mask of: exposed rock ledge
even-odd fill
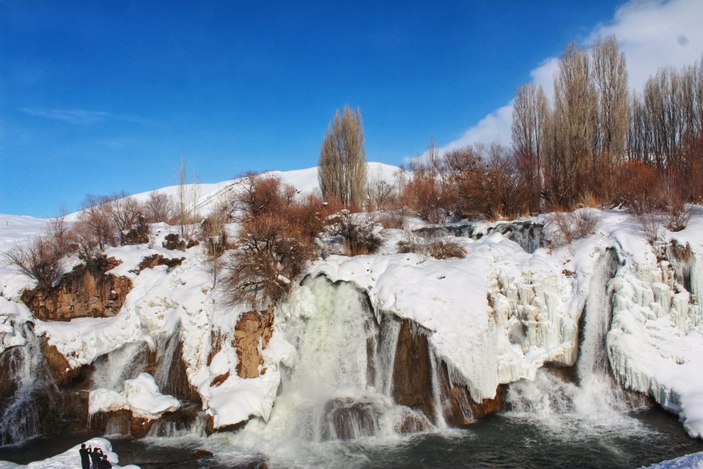
[[[132,283],[130,279],[105,273],[122,263],[114,258],[99,257],[76,267],[70,272],[64,275],[56,286],[45,288],[38,288],[31,290],[25,290],[21,298],[37,318],[46,321],[53,320],[68,321],[75,318],[86,317],[109,317],[117,315],[121,308],[127,295],[132,290]]]

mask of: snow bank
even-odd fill
[[[81,461],[79,453],[80,445],[79,444],[60,454],[40,461],[32,462],[27,465],[20,465],[5,461],[0,461],[0,469],[17,469],[21,468],[40,469],[81,469]],[[102,438],[93,438],[83,443],[93,448],[101,448],[103,454],[107,455],[114,469],[139,469],[139,466],[133,465],[128,465],[122,466],[117,463],[118,459],[118,455],[112,451],[112,446],[109,440]]]
[[[703,469],[703,452],[699,452],[671,460],[648,466],[649,469]]]
[[[257,378],[244,379],[232,373],[221,385],[209,388],[206,396],[209,407],[207,413],[213,417],[213,428],[220,428],[246,421],[252,417],[260,417],[266,422],[270,415],[277,393],[280,382],[280,373],[274,369],[268,369],[265,373]]]
[[[39,335],[46,335],[49,344],[54,345],[66,358],[72,368],[92,363],[97,357],[112,352],[127,343],[144,340],[144,336],[139,319],[133,311],[123,309],[117,316],[106,318],[77,318],[67,322],[35,320],[35,332]]]
[[[89,413],[117,411],[123,409],[131,411],[135,417],[150,419],[157,419],[166,412],[171,412],[180,408],[180,402],[172,396],[161,394],[153,377],[146,373],[140,373],[135,379],[125,380],[124,385],[124,392],[120,393],[111,390],[99,389],[91,391],[89,395]]]

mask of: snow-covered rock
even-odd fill
[[[171,412],[180,408],[180,402],[175,398],[161,393],[153,377],[146,373],[141,373],[135,378],[124,381],[124,391],[120,393],[105,389],[92,390],[89,395],[89,412],[93,414],[99,412],[110,412],[124,409],[131,411],[133,416],[148,419],[156,419],[166,412]]]

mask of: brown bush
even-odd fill
[[[399,241],[397,247],[399,253],[411,253],[427,255],[437,259],[464,258],[467,253],[464,247],[454,240],[439,240],[428,243],[424,243],[410,240],[411,241]]]
[[[327,208],[318,197],[309,197],[302,201],[296,201],[296,191],[290,186],[282,184],[280,179],[268,176],[260,177],[251,174],[244,182],[244,189],[235,201],[241,226],[236,242],[238,248],[224,262],[221,284],[227,301],[231,304],[244,304],[255,309],[262,309],[274,304],[286,295],[291,287],[291,283],[302,271],[308,261],[313,258],[315,251],[314,239],[322,228]]]
[[[405,215],[404,210],[395,210],[393,211],[386,212],[377,217],[377,221],[386,229],[403,229],[405,225]]]
[[[654,211],[661,208],[659,189],[659,177],[656,170],[648,164],[637,161],[628,161],[622,165],[619,171],[617,187],[617,199],[626,206],[632,209],[635,214]]]
[[[397,243],[397,251],[400,253],[405,253],[426,254],[426,245],[415,241],[407,240],[402,240]]]
[[[382,239],[376,231],[377,225],[372,221],[367,218],[353,214],[347,210],[342,210],[331,218],[327,230],[328,234],[341,236],[344,240],[345,251],[347,255],[354,256],[374,253],[382,244]]]
[[[233,254],[224,268],[224,274],[221,284],[228,302],[232,304],[243,304],[259,310],[274,304],[286,295],[291,287],[291,283],[302,271],[307,261],[313,257],[314,247],[311,241],[305,237],[300,227],[274,214],[261,214],[244,221],[238,241],[240,246]]]
[[[25,245],[17,245],[8,252],[4,254],[5,258],[12,264],[16,266],[24,273],[37,281],[40,287],[50,287],[54,282],[58,280],[62,272],[61,260],[64,254],[52,240],[46,236],[38,236]]]
[[[451,241],[438,241],[432,242],[429,246],[429,255],[437,259],[463,258],[467,255],[465,248],[455,241]]]
[[[147,200],[143,205],[143,210],[146,220],[150,223],[168,222],[173,215],[174,209],[173,210],[174,205],[172,199],[168,195],[158,192],[152,192]]]
[[[593,233],[597,222],[597,217],[593,215],[590,211],[582,210],[578,210],[573,212],[555,212],[550,219],[555,223],[557,228],[555,236],[552,240],[553,245],[558,246],[570,244],[575,241],[586,237]]]

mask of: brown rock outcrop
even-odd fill
[[[238,362],[236,370],[238,375],[243,378],[254,378],[260,375],[260,366],[263,365],[263,358],[260,353],[259,346],[260,340],[263,348],[267,346],[272,334],[273,328],[274,314],[272,309],[262,312],[248,312],[241,315],[235,327],[234,342],[238,357]]]
[[[438,379],[442,416],[448,425],[454,427],[466,426],[483,417],[500,411],[503,406],[504,386],[499,386],[495,398],[478,402],[474,401],[465,385],[452,382],[446,364],[432,356],[425,331],[408,320],[403,320],[400,327],[393,372],[393,399],[398,403],[419,411],[426,416],[429,421],[436,424],[438,419],[433,392],[433,379]],[[412,420],[405,430],[410,432],[415,426]],[[436,360],[434,371],[431,360]]]
[[[169,259],[157,254],[156,254],[143,258],[136,270],[135,273],[139,273],[145,269],[149,268],[153,268],[157,266],[164,265],[171,269],[177,266],[181,265],[185,258],[173,258]]]
[[[323,440],[335,439],[350,440],[366,436],[372,436],[376,434],[379,428],[379,419],[382,413],[381,409],[377,408],[373,403],[354,400],[347,398],[336,398],[328,401],[324,407],[325,424],[321,430],[321,435]]]
[[[42,352],[46,360],[46,364],[51,375],[55,383],[61,386],[81,380],[82,370],[80,367],[75,369],[71,368],[70,364],[63,354],[53,345],[50,345],[45,338],[42,342]]]
[[[432,391],[432,369],[431,358],[426,335],[413,328],[411,321],[404,319],[400,328],[393,369],[393,399],[398,403],[420,411],[433,423],[437,421],[434,409],[434,401]]]
[[[175,233],[170,233],[165,237],[165,241],[162,244],[163,247],[169,250],[175,250],[186,251],[186,242],[180,239],[179,235]]]
[[[109,412],[99,412],[92,416],[91,421],[91,428],[94,430],[105,431],[108,427],[111,433],[116,433],[130,436],[134,438],[142,438],[147,434],[156,420],[146,419],[133,416],[131,412],[127,410],[120,410]]]
[[[57,320],[66,321],[81,317],[106,317],[115,316],[121,308],[127,295],[132,288],[132,282],[127,278],[104,273],[121,263],[113,258],[100,257],[92,260],[85,264],[77,266],[69,273],[63,275],[59,284],[53,287],[38,288],[24,291],[21,298],[37,318],[44,320]]]

